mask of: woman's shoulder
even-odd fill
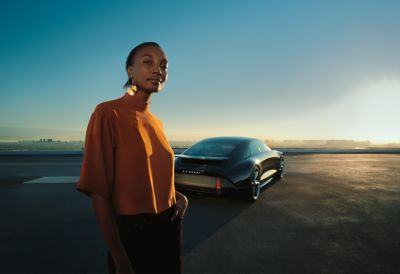
[[[161,125],[161,127],[163,127],[163,123],[162,120],[152,113],[150,111],[149,114],[155,121]]]
[[[114,110],[118,108],[120,104],[121,98],[117,98],[112,100],[104,101],[96,105],[96,106],[93,113],[95,114],[104,115],[108,115],[113,113]]]

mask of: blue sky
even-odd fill
[[[134,46],[145,41],[156,41],[164,48],[169,60],[169,78],[164,90],[152,98],[151,111],[163,121],[169,140],[197,139],[209,136],[226,135],[254,136],[264,139],[351,139],[384,142],[400,141],[400,129],[397,125],[400,117],[400,54],[400,1],[143,1],[61,1],[2,1],[0,5],[1,40],[0,47],[0,127],[44,128],[76,131],[64,139],[82,138],[90,115],[98,103],[122,96],[126,75],[124,64],[127,55]]]

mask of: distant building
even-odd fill
[[[40,138],[40,140],[38,141],[33,141],[36,142],[53,142],[53,139],[51,138],[46,138],[48,139],[44,138]]]

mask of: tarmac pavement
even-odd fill
[[[184,273],[399,273],[400,241],[400,154],[319,154],[286,156],[286,173],[284,179],[269,184],[262,192],[258,201],[254,203],[244,201],[237,196],[219,197],[188,193],[189,207],[184,220]],[[75,190],[75,185],[71,183],[23,183],[44,176],[78,176],[82,159],[79,155],[66,157],[54,155],[29,157],[0,157],[0,206],[1,210],[0,237],[0,273],[107,273],[106,248],[95,219],[90,199]]]

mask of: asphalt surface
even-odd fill
[[[399,273],[400,259],[400,155],[384,154],[320,154],[286,156],[286,173],[284,179],[269,184],[262,192],[258,201],[254,203],[246,202],[235,196],[223,197],[189,194],[189,207],[184,220],[184,273]],[[74,184],[22,184],[23,182],[43,176],[79,176],[81,156],[53,156],[0,157],[0,273],[107,273],[106,248],[95,219],[89,198],[76,191]]]

